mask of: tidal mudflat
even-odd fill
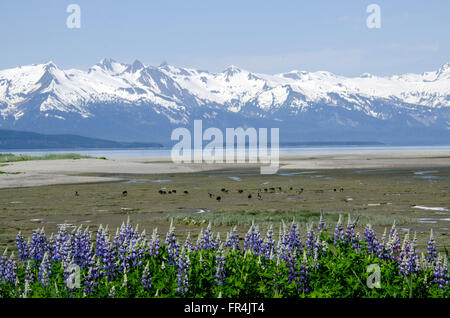
[[[419,247],[423,247],[429,236],[429,230],[433,228],[439,249],[450,246],[450,167],[416,168],[292,169],[281,169],[276,175],[261,175],[258,168],[248,168],[211,170],[186,173],[164,173],[154,174],[132,173],[91,173],[88,177],[107,178],[110,182],[48,185],[0,189],[0,245],[13,247],[17,231],[29,235],[33,229],[44,227],[47,233],[55,232],[59,224],[66,223],[75,226],[83,225],[95,230],[101,224],[116,228],[129,216],[133,223],[150,231],[156,226],[162,231],[167,230],[170,218],[174,218],[178,235],[185,235],[189,232],[195,233],[210,222],[214,224],[215,230],[226,232],[235,224],[240,232],[245,233],[253,220],[263,226],[272,222],[276,230],[282,220],[288,222],[295,218],[303,227],[312,222],[317,223],[321,209],[330,227],[334,226],[339,214],[356,216],[361,214],[359,231],[367,223],[371,223],[380,236],[385,228],[389,229],[394,219],[401,231],[417,232]]]

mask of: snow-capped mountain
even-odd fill
[[[94,137],[122,140],[149,141],[166,141],[170,139],[171,129],[178,126],[188,126],[196,119],[203,119],[204,124],[221,128],[230,127],[279,127],[281,140],[369,140],[403,142],[444,142],[450,140],[450,62],[435,71],[418,74],[406,74],[387,77],[378,77],[367,73],[357,77],[349,78],[323,71],[317,72],[294,71],[272,75],[253,73],[231,65],[222,72],[216,73],[172,66],[165,63],[157,67],[145,65],[137,60],[130,64],[121,63],[110,59],[104,59],[86,71],[74,69],[63,70],[51,62],[44,64],[17,67],[0,71],[0,128],[16,129],[47,133],[72,133]]]

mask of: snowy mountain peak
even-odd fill
[[[126,72],[136,73],[138,71],[144,68],[145,68],[144,64],[138,60],[136,59],[126,70]]]
[[[96,64],[99,66],[103,69],[106,70],[113,71],[113,64],[117,62],[116,61],[110,58],[104,58],[98,63]]]
[[[162,62],[157,68],[165,72],[170,76],[171,75],[180,75],[187,76],[191,75],[189,71],[183,68],[181,68],[171,65],[166,62]]]
[[[231,65],[225,69],[222,73],[223,73],[228,77],[234,76],[235,75],[243,71],[238,67],[233,65]]]
[[[45,69],[57,68],[56,64],[52,61],[50,61],[48,62],[43,65]]]
[[[43,73],[41,77],[35,84],[39,84],[41,89],[48,88],[50,85],[55,84],[59,84],[58,77],[58,73],[64,77],[65,77],[65,75],[60,69],[59,71],[58,67],[51,61],[44,64],[43,65]]]
[[[420,74],[408,74],[386,77],[376,76],[366,73],[356,77],[344,77],[326,71],[310,72],[294,70],[290,72],[272,75],[259,73],[255,74],[232,65],[222,72],[214,73],[188,68],[177,67],[164,63],[158,66],[146,66],[136,59],[132,64],[121,63],[106,57],[86,71],[76,69],[62,70],[52,62],[0,70],[0,127],[15,126],[21,121],[25,128],[41,118],[54,118],[62,130],[66,125],[59,122],[71,118],[77,123],[85,118],[108,118],[108,124],[113,126],[122,120],[122,116],[153,125],[163,121],[170,123],[186,123],[194,117],[215,119],[221,114],[228,118],[239,118],[264,120],[295,121],[303,118],[307,124],[315,122],[316,114],[321,113],[318,123],[328,118],[323,127],[328,127],[329,121],[353,127],[366,124],[362,120],[391,120],[395,118],[404,118],[407,126],[421,125],[427,127],[442,125],[450,132],[450,63],[446,63],[438,69]],[[349,116],[350,120],[346,121],[342,117]],[[41,123],[36,123],[36,127],[41,127]]]
[[[448,62],[440,67],[436,72],[436,78],[442,78],[444,77],[448,79],[449,77],[450,79],[450,62]]]
[[[129,65],[118,62],[110,58],[104,58],[99,62],[91,68],[90,68],[88,72],[97,71],[102,71],[108,74],[115,75],[122,73]]]

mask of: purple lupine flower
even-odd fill
[[[132,258],[133,242],[130,242],[127,237],[126,237],[122,245],[118,246],[119,247],[114,250],[117,251],[116,258],[118,261],[119,267],[118,265],[118,270],[120,271],[124,271],[126,267],[130,264],[131,258]]]
[[[385,227],[384,231],[383,236],[382,234],[381,240],[378,244],[377,249],[377,257],[385,260],[390,259],[390,253],[387,244],[386,240],[387,238],[387,230]]]
[[[214,248],[214,241],[211,230],[211,223],[209,223],[207,227],[203,232],[200,240],[198,248],[203,250],[212,249]]]
[[[24,293],[22,294],[22,298],[27,298],[28,293],[31,292],[30,284],[33,284],[34,280],[33,274],[31,269],[31,265],[30,262],[27,262],[27,265],[25,270],[24,281],[25,279],[24,286]]]
[[[189,232],[185,240],[185,242],[183,248],[189,252],[192,253],[194,248],[193,249],[193,245],[190,238],[190,232]]]
[[[244,250],[252,250],[255,255],[259,255],[260,251],[261,252],[263,240],[260,237],[259,228],[252,223],[252,224],[248,232],[245,237],[244,242]]]
[[[104,230],[102,226],[103,225],[100,225],[97,231],[96,238],[96,255],[97,257],[101,257],[104,251],[105,236]]]
[[[348,214],[348,220],[346,229],[342,239],[347,243],[351,244],[354,249],[358,250],[359,248],[359,239],[356,237],[355,228],[359,218],[359,214],[353,222],[351,218],[350,214]]]
[[[145,248],[142,248],[140,245],[141,240],[143,239],[142,235],[138,233],[138,224],[134,230],[130,222],[129,216],[126,224],[122,223],[121,227],[117,231],[114,237],[112,245],[113,245],[114,256],[119,258],[119,269],[123,271],[123,264],[129,264],[133,266],[140,263],[140,258]],[[136,250],[135,247],[140,247]]]
[[[445,289],[448,284],[448,275],[446,275],[447,269],[447,267],[445,263],[442,259],[442,255],[438,255],[438,256],[434,264],[433,273],[434,278],[433,281],[436,284],[438,284],[440,289]]]
[[[273,237],[273,232],[272,225],[270,225],[267,230],[266,236],[263,242],[262,249],[262,253],[265,257],[267,259],[271,259],[271,257],[273,257],[275,246],[275,241]]]
[[[66,260],[71,249],[71,234],[68,233],[66,229],[66,225],[64,224],[60,226],[58,231],[54,239],[52,256],[54,261],[61,262],[65,260]]]
[[[323,210],[321,209],[320,213],[320,217],[317,230],[318,230],[319,234],[319,236],[322,232],[327,231],[327,228],[326,224],[323,220]]]
[[[149,263],[148,261],[145,267],[143,272],[142,279],[141,283],[144,289],[144,290],[148,290],[152,288],[152,283],[151,285],[152,279],[150,275],[149,268]]]
[[[364,232],[365,241],[367,248],[367,252],[376,254],[378,250],[378,241],[376,237],[376,235],[370,224],[369,224],[365,227]]]
[[[85,297],[90,294],[93,293],[94,285],[95,283],[96,285],[96,281],[91,278],[95,275],[93,273],[94,267],[90,267],[87,274],[84,278],[84,280],[83,285],[84,283],[83,297]]]
[[[14,255],[12,252],[10,256],[4,265],[3,276],[4,281],[8,283],[13,283],[16,281],[17,275],[17,267]]]
[[[131,287],[128,284],[128,274],[127,276],[128,270],[128,266],[127,268],[126,264],[124,264],[122,265],[123,271],[123,281],[121,287],[127,289]]]
[[[339,218],[337,224],[334,231],[334,245],[336,246],[339,244],[343,237],[343,229],[342,220],[342,216],[340,213]]]
[[[419,273],[421,268],[421,264],[419,252],[417,249],[417,236],[416,232],[414,232],[414,236],[412,241],[410,244],[411,255],[413,267],[412,269],[414,273]]]
[[[216,253],[215,266],[215,279],[214,281],[216,285],[222,285],[224,282],[226,276],[225,269],[225,257],[222,243],[218,249]]]
[[[203,227],[202,227],[199,232],[198,237],[197,235],[197,239],[193,247],[193,250],[196,252],[200,250],[201,248],[202,236],[204,229],[203,231]]]
[[[389,240],[387,246],[389,250],[389,257],[394,260],[396,259],[400,262],[401,262],[400,253],[401,245],[400,240],[397,229],[396,228],[396,223],[394,219],[394,221],[391,230],[390,229]]]
[[[232,249],[239,250],[239,236],[236,229],[236,227],[235,225],[229,234],[225,243],[225,247]]]
[[[30,259],[36,262],[36,263],[40,263],[42,261],[43,257],[47,250],[47,242],[45,234],[43,228],[41,229],[35,230],[32,235],[30,244],[29,248],[30,254]]]
[[[418,272],[420,268],[418,252],[415,249],[415,245],[409,241],[409,231],[405,236],[405,238],[401,248],[400,255],[399,274],[407,276],[414,272]]]
[[[75,264],[79,265],[82,268],[86,267],[91,257],[91,233],[88,228],[82,230],[81,225],[74,234],[72,241],[73,253]]]
[[[314,246],[313,249],[312,254],[314,259],[313,266],[315,268],[319,268],[319,264],[318,259],[327,252],[328,248],[328,245],[326,241],[322,241],[320,237],[321,236],[316,235],[315,237],[315,241],[313,245]]]
[[[45,286],[49,286],[49,277],[51,274],[51,264],[48,255],[48,253],[45,253],[40,264],[38,274],[38,279],[44,287]]]
[[[316,239],[312,224],[309,227],[308,225],[307,234],[307,239],[306,243],[307,255],[312,255],[313,252],[315,248]]]
[[[131,266],[133,267],[138,266],[142,266],[144,256],[147,250],[146,245],[147,247],[147,241],[145,237],[145,232],[144,232],[136,239],[132,239],[131,244],[128,251],[129,257],[129,261],[131,261]]]
[[[115,260],[117,257],[118,265],[118,270],[123,272],[124,268],[123,264],[127,262],[128,261],[127,256],[127,250],[130,243],[129,244],[128,238],[125,234],[125,227],[123,223],[120,230],[115,236],[112,243],[114,253],[113,253]]]
[[[320,265],[319,260],[318,262],[319,254],[319,249],[317,245],[316,245],[313,251],[313,259],[312,268],[317,269],[319,269]]]
[[[111,281],[115,278],[117,265],[115,263],[115,258],[112,245],[110,241],[108,229],[107,227],[104,229],[99,228],[99,232],[97,234],[97,257],[99,258],[102,265],[101,269],[101,273],[103,276],[107,276],[109,281]]]
[[[173,223],[172,220],[168,231],[166,237],[165,243],[166,243],[169,259],[168,258],[169,265],[173,265],[176,264],[176,261],[178,258],[180,250],[180,247],[177,241],[174,231]]]
[[[86,267],[88,268],[94,265],[99,258],[96,256],[95,247],[93,242],[91,242],[90,246],[90,250],[88,254],[88,256],[84,264],[85,269]]]
[[[1,257],[0,255],[0,283],[3,280],[5,271],[5,268],[8,260],[7,253],[8,248],[6,248],[3,253]]]
[[[95,264],[96,265],[90,266],[87,274],[84,278],[84,297],[94,292],[94,288],[98,285],[98,280],[100,272],[101,264],[100,266],[100,261],[98,258]]]
[[[303,248],[302,245],[299,229],[295,220],[293,220],[290,227],[288,234],[287,232],[287,236],[289,251],[289,252],[293,253],[296,249],[298,253],[302,253]]]
[[[408,253],[404,253],[403,257],[399,265],[399,275],[401,275],[408,276],[411,272],[411,266],[410,259],[407,254]]]
[[[216,236],[216,240],[215,238],[213,245],[213,249],[217,249],[222,243],[220,236],[220,232],[218,232]]]
[[[303,258],[300,266],[300,270],[298,282],[299,286],[299,293],[305,292],[306,293],[310,291],[309,280],[308,278],[309,274],[309,267],[307,261],[307,257],[305,251],[303,253]]]
[[[16,237],[16,244],[18,251],[19,260],[24,261],[28,258],[28,245],[26,241],[24,239],[21,233],[20,231]]]
[[[356,232],[356,234],[354,234],[354,240],[353,238],[351,245],[352,243],[352,249],[356,251],[358,253],[361,249],[362,247],[361,242],[361,238],[359,232]]]
[[[159,255],[160,243],[159,235],[156,227],[153,231],[151,239],[149,245],[149,256],[151,257]]]
[[[113,244],[116,250],[119,246],[121,246],[126,242],[130,242],[134,239],[138,239],[139,235],[138,230],[138,224],[134,230],[132,227],[129,216],[128,215],[127,222],[128,223],[122,223],[121,227],[118,229],[116,235],[115,235],[113,240]]]
[[[289,241],[288,237],[286,233],[286,226],[283,220],[282,219],[282,223],[280,226],[278,238],[277,247],[277,252],[278,256],[277,258],[277,262],[280,262],[279,261],[280,256],[282,260],[287,261],[288,256],[289,252]]]
[[[178,271],[177,276],[177,293],[179,293],[183,295],[187,293],[189,289],[189,273],[188,273],[190,266],[190,262],[189,255],[186,254],[185,249],[182,249],[182,250],[177,260]]]
[[[436,243],[434,239],[433,230],[434,229],[431,229],[430,234],[430,238],[427,244],[427,248],[426,257],[427,262],[433,264],[436,260],[437,254],[436,247]]]
[[[299,274],[297,269],[298,265],[297,249],[294,249],[294,250],[286,255],[285,266],[287,267],[288,271],[288,284],[291,284],[294,280],[298,285],[299,283]]]
[[[31,267],[31,263],[30,261],[26,261],[26,266],[24,276],[25,281],[27,281],[31,284],[33,284],[35,280],[34,274]]]

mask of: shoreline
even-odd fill
[[[71,159],[22,161],[6,163],[0,169],[4,174],[0,174],[0,189],[63,184],[93,183],[108,182],[119,182],[125,180],[120,177],[111,177],[111,175],[155,175],[164,174],[195,173],[218,170],[253,169],[259,169],[261,165],[248,163],[241,164],[235,163],[220,163],[216,164],[200,163],[172,163],[170,157],[156,156],[158,157],[114,158],[105,160],[97,159]],[[280,155],[280,170],[323,170],[356,169],[427,169],[446,168],[450,167],[450,151],[440,150],[430,150],[424,151],[412,150],[398,150],[396,151],[346,152],[291,154]],[[100,176],[102,174],[110,176]]]

